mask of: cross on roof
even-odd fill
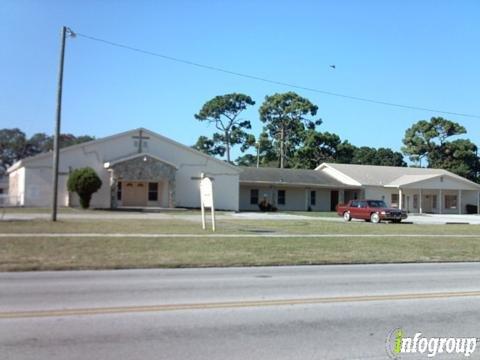
[[[142,153],[142,148],[143,140],[146,140],[151,138],[147,136],[143,136],[143,130],[140,129],[139,131],[139,135],[137,136],[132,136],[133,139],[138,139],[138,153]]]

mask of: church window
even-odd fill
[[[151,201],[158,201],[158,183],[149,183],[148,192],[148,200]]]
[[[259,190],[257,189],[251,189],[250,192],[250,204],[255,205],[259,204],[258,203],[259,197]]]
[[[122,183],[119,181],[117,184],[117,200],[121,201],[122,199]]]

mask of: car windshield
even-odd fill
[[[372,201],[368,201],[368,203],[369,207],[376,208],[383,208],[387,207],[384,201],[380,200],[374,200]]]

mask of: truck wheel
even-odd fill
[[[378,213],[372,213],[370,217],[371,222],[375,224],[380,222],[380,217]]]
[[[351,215],[349,211],[345,211],[347,212],[344,212],[343,217],[346,222],[351,221],[352,217],[351,219]]]

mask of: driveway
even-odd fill
[[[445,214],[409,214],[407,221],[412,222],[416,224],[453,224],[460,223],[473,224],[477,225],[480,224],[480,215],[459,215],[451,214],[447,215]]]

